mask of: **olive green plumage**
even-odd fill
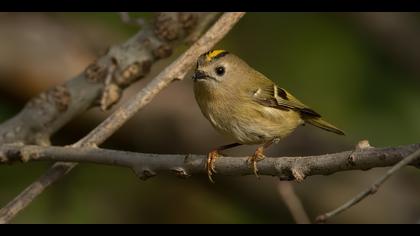
[[[245,62],[236,56],[223,50],[214,50],[200,56],[194,77],[194,91],[196,99],[203,114],[210,122],[216,130],[231,137],[241,144],[259,144],[284,138],[301,125],[307,123],[328,131],[343,135],[343,131],[323,120],[319,114],[301,102],[284,89],[279,87],[272,81],[251,67]]]

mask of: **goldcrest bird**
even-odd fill
[[[208,153],[207,168],[209,179],[213,182],[212,174],[216,173],[214,164],[221,151],[244,144],[261,144],[247,162],[258,177],[257,161],[264,159],[264,150],[272,144],[277,142],[290,134],[299,126],[307,123],[328,131],[343,135],[343,131],[322,119],[321,115],[302,103],[283,88],[279,87],[272,81],[262,74],[251,67],[238,57],[224,50],[213,50],[201,55],[198,59],[196,70],[193,76],[195,97],[203,115],[207,118],[216,130],[234,139],[236,143],[219,147]]]

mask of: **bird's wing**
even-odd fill
[[[253,85],[258,84],[257,88],[253,87],[251,91],[251,95],[253,100],[261,105],[278,109],[285,110],[293,110],[299,113],[302,119],[306,122],[322,129],[342,135],[344,135],[344,132],[333,125],[325,121],[321,117],[321,115],[301,102],[284,89],[279,87],[266,77],[260,75],[255,77],[259,81]]]
[[[322,116],[304,104],[294,97],[288,92],[286,90],[279,87],[273,83],[268,83],[263,86],[254,90],[252,94],[254,101],[255,101],[262,105],[279,109],[287,110],[291,109],[297,111],[302,115],[313,117],[320,117]]]

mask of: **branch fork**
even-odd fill
[[[12,143],[35,144],[50,146],[49,137],[77,115],[94,106],[99,105],[104,111],[119,101],[123,89],[149,73],[152,64],[158,60],[170,56],[175,45],[185,41],[193,33],[195,27],[201,33],[206,29],[217,15],[212,13],[205,17],[206,13],[158,13],[150,27],[146,26],[135,35],[122,44],[111,47],[106,54],[97,60],[78,76],[64,85],[58,90],[41,94],[37,99],[33,99],[17,116],[0,125],[0,144]],[[86,136],[71,146],[75,148],[84,148],[95,147],[101,144],[117,130],[139,110],[149,103],[157,94],[177,78],[182,79],[195,62],[199,55],[209,50],[228,33],[244,14],[240,12],[223,14],[204,35],[187,50],[184,54],[165,69],[127,103],[116,109],[114,113]],[[47,172],[27,188],[6,206],[0,210],[0,223],[9,221],[50,185],[62,177],[76,166],[76,162],[57,162]],[[140,176],[154,176],[154,170],[140,170],[136,169]],[[175,167],[172,171],[179,176],[188,176],[187,171]]]

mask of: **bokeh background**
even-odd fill
[[[345,131],[347,135],[342,137],[308,126],[300,128],[288,138],[270,148],[267,154],[272,156],[322,154],[352,149],[359,140],[368,139],[373,146],[394,146],[418,142],[420,135],[420,13],[248,13],[218,46],[238,55]],[[161,175],[146,181],[139,181],[130,170],[115,167],[84,164],[79,166],[59,182],[48,189],[15,219],[13,223],[294,223],[278,192],[278,179],[271,177],[226,177],[216,176],[216,184],[211,184],[204,175],[182,180],[169,175]],[[0,13],[0,122],[4,121],[16,114],[31,97],[76,75],[111,45],[122,42],[138,30],[136,26],[123,24],[117,13]],[[171,84],[105,143],[103,147],[141,152],[164,153],[205,153],[217,146],[231,141],[216,133],[201,114],[193,96],[191,79]],[[329,222],[332,223],[420,223],[420,172],[408,166],[390,179],[377,193]],[[386,171],[386,167],[367,171],[349,171],[327,176],[313,176],[298,184],[293,184],[311,218],[335,208],[368,186]],[[0,166],[0,205],[4,205],[47,169],[51,163],[30,163]],[[92,109],[71,122],[52,138],[55,145],[71,144],[86,134],[111,113]],[[156,64],[149,76],[125,91],[124,100],[128,99],[186,48],[181,46],[172,57]],[[233,155],[248,155],[254,150],[254,146],[234,148],[226,153]],[[131,16],[150,19],[151,13],[136,13]]]

